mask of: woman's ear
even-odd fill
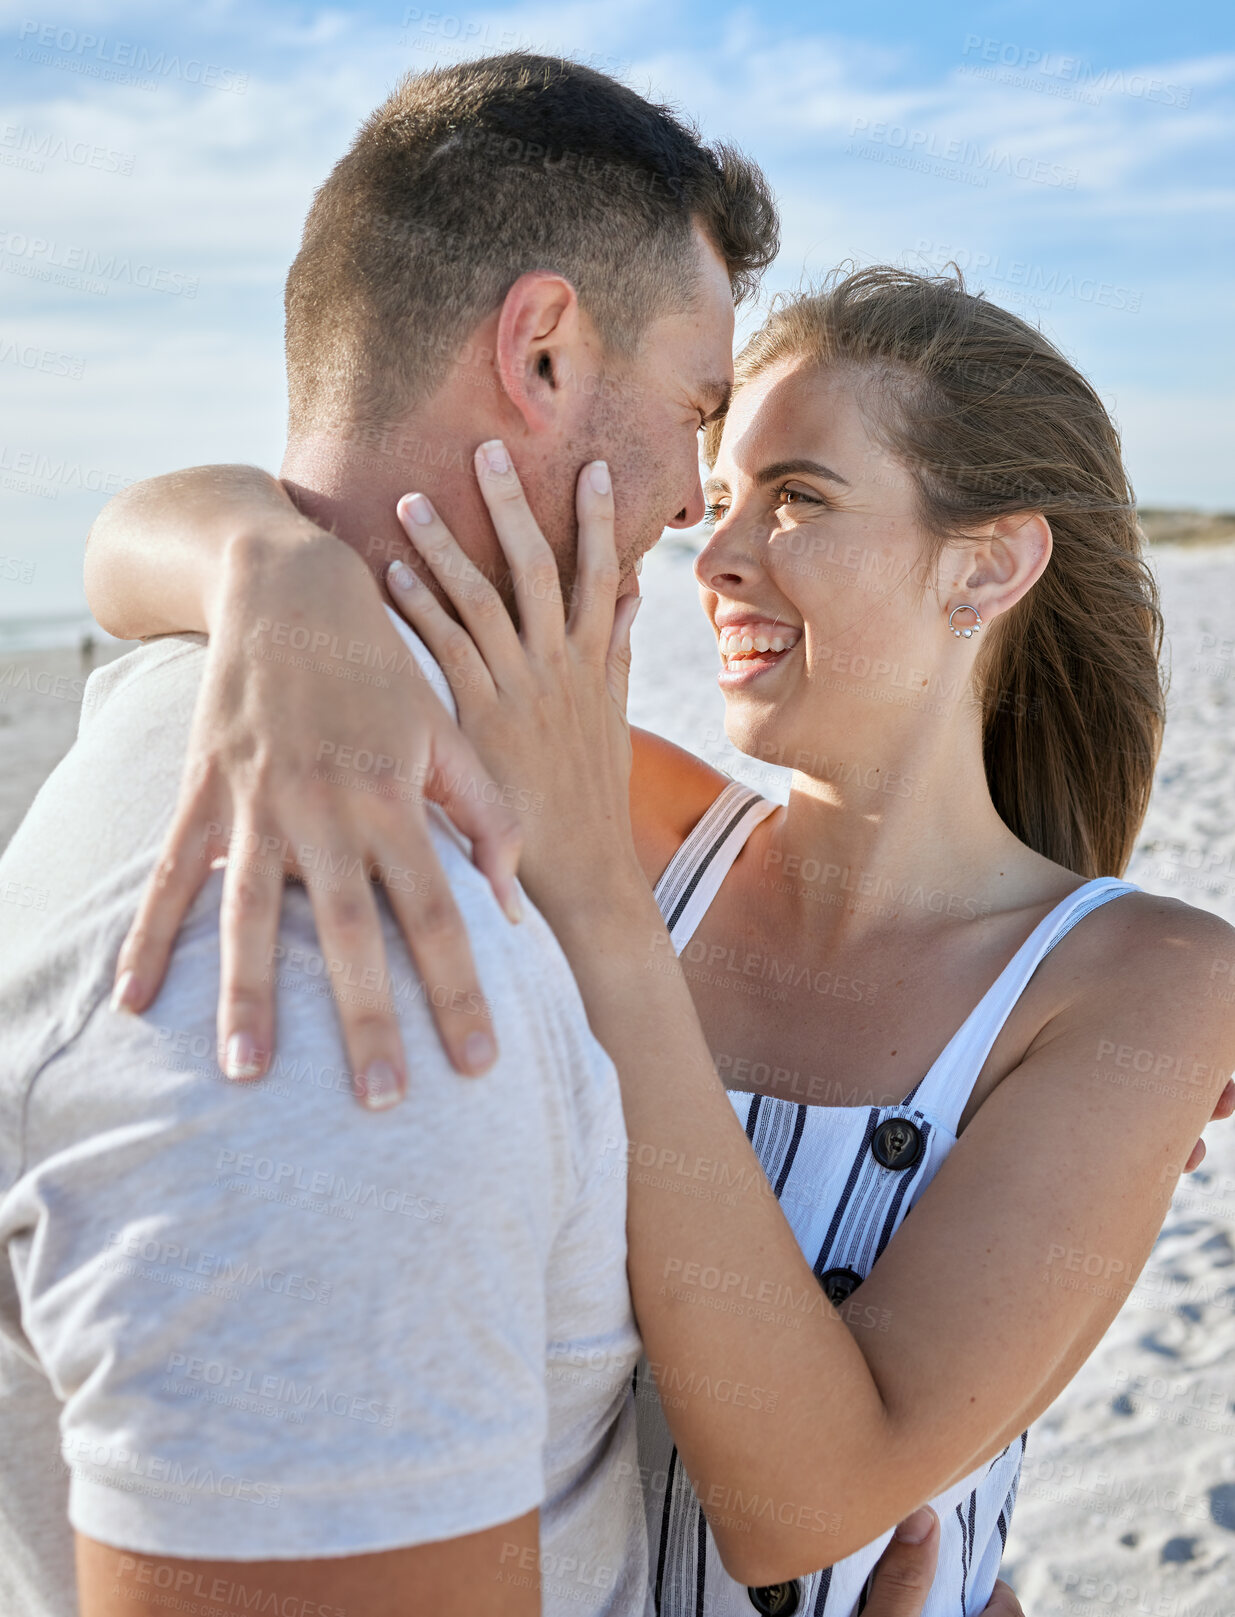
[[[1041,513],[1021,513],[997,519],[979,538],[969,541],[969,555],[962,588],[987,622],[1016,604],[1041,576],[1049,562],[1053,546],[1050,525]]]
[[[509,288],[500,310],[496,338],[495,363],[499,385],[532,434],[548,430],[560,419],[577,376],[581,373],[585,342],[577,295],[571,283],[560,275],[539,271],[525,273]]]

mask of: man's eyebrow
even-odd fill
[[[780,480],[785,477],[800,474],[812,475],[847,487],[851,486],[848,480],[824,464],[805,458],[778,461],[767,466],[758,474],[757,481],[761,484]]]
[[[727,409],[732,393],[732,383],[727,380],[714,380],[698,384],[698,396],[704,401],[714,401],[712,409],[705,419],[709,422],[721,417]]]

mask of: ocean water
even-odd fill
[[[91,637],[97,646],[114,644],[113,638],[97,624],[87,610],[69,613],[0,617],[0,658],[23,652],[79,646],[84,637]]]

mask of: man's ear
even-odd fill
[[[582,373],[586,342],[577,295],[571,283],[562,276],[542,271],[524,273],[508,290],[500,310],[496,340],[495,361],[501,387],[531,433],[544,432],[558,420],[572,383]]]

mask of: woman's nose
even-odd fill
[[[753,568],[732,534],[714,531],[696,557],[694,570],[697,581],[704,589],[719,593],[730,593],[753,573]]]

